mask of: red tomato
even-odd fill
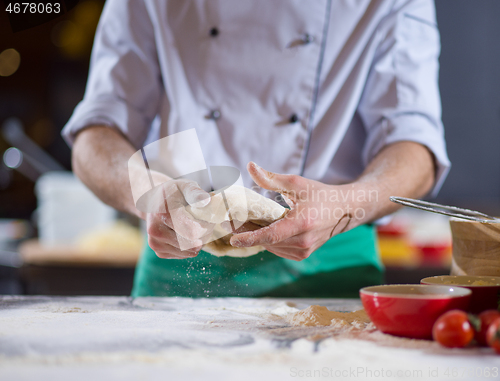
[[[488,345],[494,349],[496,353],[500,354],[500,318],[496,318],[490,325],[486,334]]]
[[[488,346],[486,336],[488,329],[491,324],[495,319],[500,317],[500,311],[491,309],[493,310],[488,310],[481,312],[478,316],[480,323],[480,329],[475,332],[475,338],[478,343],[483,346]]]
[[[466,312],[459,310],[452,310],[447,312],[438,318],[433,327],[433,339],[440,343],[442,346],[453,348],[455,347],[460,348],[464,347],[471,342],[474,336],[474,331],[470,323]]]

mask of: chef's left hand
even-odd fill
[[[318,248],[333,236],[366,222],[367,216],[362,204],[356,200],[356,192],[361,190],[362,185],[351,184],[336,186],[328,185],[296,175],[286,175],[269,172],[251,162],[246,167],[256,184],[263,188],[280,193],[291,208],[290,212],[283,218],[266,227],[258,229],[249,222],[235,232],[230,241],[231,245],[237,247],[246,247],[260,245],[276,255],[285,258],[300,261],[308,257]]]

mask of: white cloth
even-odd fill
[[[91,124],[105,124],[119,128],[138,149],[147,143],[177,132],[195,127],[207,165],[230,165],[241,170],[245,187],[254,185],[244,167],[250,159],[268,170],[280,173],[297,174],[329,184],[338,184],[353,181],[368,163],[385,145],[398,141],[415,141],[427,146],[435,156],[437,164],[437,179],[434,193],[438,190],[450,166],[445,147],[438,83],[439,32],[436,25],[434,5],[431,0],[313,0],[193,0],[179,1],[157,0],[107,0],[96,34],[86,94],[62,133],[70,145],[77,131]],[[220,113],[219,118],[209,118],[214,109]],[[298,121],[291,123],[292,114]]]

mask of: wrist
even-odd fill
[[[332,212],[335,221],[341,218],[350,218],[349,229],[366,223],[375,220],[381,205],[380,200],[380,191],[377,187],[367,183],[361,183],[355,182],[352,183],[334,186],[330,186],[329,190]]]

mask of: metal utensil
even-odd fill
[[[406,206],[431,212],[468,220],[484,223],[500,223],[500,218],[493,217],[477,211],[450,206],[443,205],[420,200],[417,200],[408,198],[391,196],[390,201]]]
[[[25,134],[22,123],[19,119],[13,117],[4,121],[4,122],[0,130],[5,140],[24,153],[27,160],[40,174],[50,171],[65,171],[66,169],[47,153]]]
[[[3,157],[3,162],[7,168],[16,170],[34,182],[37,180],[40,175],[39,168],[33,165],[34,159],[27,155],[23,152],[15,147],[10,147],[4,152]]]

